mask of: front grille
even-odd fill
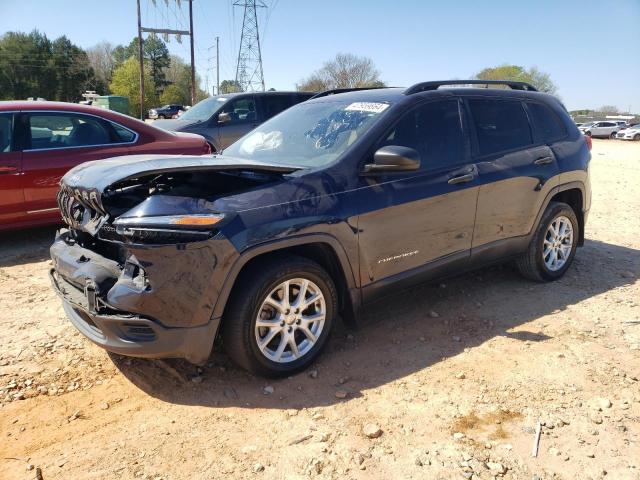
[[[95,191],[87,192],[86,190],[72,189],[63,185],[57,196],[57,203],[64,221],[73,228],[82,229],[82,225],[91,220],[100,217],[103,213],[97,200],[97,195]]]

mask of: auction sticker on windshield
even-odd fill
[[[348,105],[345,109],[345,111],[360,111],[374,113],[380,113],[390,106],[384,103],[370,102],[355,102]]]

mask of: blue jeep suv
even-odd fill
[[[59,231],[51,250],[53,262],[51,278],[71,322],[92,341],[112,352],[141,357],[181,357],[199,365],[207,361],[217,335],[231,358],[245,368],[260,375],[288,375],[309,365],[321,350],[337,317],[355,325],[363,305],[391,291],[498,262],[514,260],[525,277],[538,281],[552,281],[564,276],[582,242],[590,203],[589,146],[557,98],[520,82],[449,81],[420,83],[408,88],[372,89],[322,95],[282,112],[236,142],[219,155],[199,157],[138,156],[83,163],[62,178],[58,202],[67,227]]]

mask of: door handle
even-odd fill
[[[17,167],[13,166],[0,166],[0,174],[5,174],[12,173],[17,171]]]
[[[448,180],[448,184],[452,185],[456,184],[465,183],[472,181],[475,177],[474,173],[470,173],[463,175],[455,177],[454,177]]]
[[[535,165],[539,165],[539,166],[543,165],[547,165],[553,163],[554,159],[554,158],[550,156],[545,156],[547,157],[542,157],[537,159],[533,162]]]

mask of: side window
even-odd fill
[[[291,95],[278,95],[268,96],[269,95],[262,97],[264,116],[264,121],[287,109],[293,104]]]
[[[530,127],[523,107],[520,101],[484,99],[470,99],[469,104],[478,142],[480,155],[484,155],[525,147],[533,143]]]
[[[545,105],[537,103],[527,103],[527,107],[530,115],[531,120],[535,130],[542,141],[549,141],[560,138],[566,135],[566,130],[560,119],[550,108]]]
[[[0,153],[8,152],[12,151],[12,132],[13,114],[9,113],[0,114]]]
[[[129,143],[133,142],[136,136],[135,132],[132,131],[120,125],[115,123],[111,123],[111,125],[114,130],[117,137],[117,142],[120,143],[120,142],[125,143]]]
[[[465,143],[462,131],[458,100],[448,100],[427,103],[407,113],[396,125],[380,146],[391,145],[405,146],[417,150],[420,154],[422,168],[432,170],[464,163],[465,159]]]
[[[227,124],[236,124],[249,123],[257,121],[255,103],[254,98],[250,97],[248,98],[244,98],[232,101],[225,107],[223,112],[229,114],[231,119]]]
[[[105,124],[99,119],[83,115],[59,113],[34,113],[29,115],[29,126],[31,141],[30,149],[50,149],[100,145],[113,143]]]

